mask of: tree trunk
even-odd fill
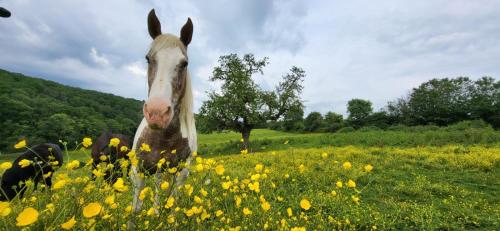
[[[242,145],[242,150],[247,150],[249,153],[250,149],[250,146],[249,139],[251,131],[250,127],[245,129],[244,128],[241,132],[243,140]]]

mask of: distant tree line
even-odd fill
[[[483,77],[474,81],[466,77],[433,79],[411,90],[410,94],[392,101],[388,102],[386,107],[376,112],[373,111],[372,103],[368,100],[360,99],[352,99],[347,104],[347,119],[340,114],[333,112],[328,112],[323,115],[318,112],[310,112],[304,119],[304,111],[300,110],[287,114],[283,120],[269,122],[268,127],[275,130],[303,132],[342,132],[360,129],[387,129],[392,126],[404,125],[409,126],[426,125],[445,126],[468,120],[482,120],[496,129],[500,129],[500,82],[490,77]]]
[[[51,81],[28,77],[23,75],[6,71],[0,69],[0,152],[12,152],[14,144],[21,138],[25,137],[30,145],[45,142],[58,143],[59,140],[67,141],[70,148],[75,146],[75,142],[80,142],[84,136],[97,137],[101,131],[106,130],[124,134],[132,138],[139,122],[142,117],[142,102],[134,99],[129,99],[109,94],[61,85]]]

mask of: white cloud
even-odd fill
[[[138,60],[137,62],[131,63],[125,66],[126,70],[127,70],[132,74],[138,77],[146,77],[147,73],[147,71],[145,65],[142,65]]]
[[[99,55],[94,47],[91,48],[90,56],[95,63],[105,66],[109,65],[110,62],[109,61],[104,55]]]

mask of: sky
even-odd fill
[[[500,1],[474,0],[441,0],[403,1],[399,0],[359,1],[333,1],[311,0],[307,1],[233,0],[200,1],[78,0],[73,1],[55,0],[0,0],[0,6],[9,9],[13,15],[9,18],[0,18],[0,68],[69,85],[142,100],[147,97],[146,64],[145,55],[151,42],[148,32],[146,20],[148,12],[154,8],[161,23],[163,32],[177,35],[189,16],[194,24],[193,37],[188,49],[190,71],[193,83],[196,112],[207,97],[207,91],[217,90],[220,84],[208,81],[219,57],[233,52],[239,55],[252,53],[258,58],[269,57],[269,63],[264,69],[264,75],[255,75],[254,79],[264,89],[271,90],[294,65],[307,71],[302,96],[308,113],[312,111],[346,113],[346,103],[353,98],[369,99],[376,111],[383,108],[387,102],[408,94],[413,87],[433,78],[466,76],[475,79],[488,75],[498,79],[500,72]]]

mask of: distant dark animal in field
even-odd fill
[[[49,143],[41,144],[35,146],[18,157],[13,163],[11,168],[6,170],[1,179],[0,201],[13,200],[19,193],[19,198],[22,198],[26,189],[26,182],[31,179],[34,182],[35,190],[39,182],[41,182],[50,188],[52,184],[51,178],[55,170],[54,167],[60,167],[63,163],[63,155],[61,150],[57,145]]]
[[[3,17],[7,18],[11,16],[11,13],[6,9],[2,7],[0,7],[0,17]]]
[[[122,173],[119,159],[128,159],[128,156],[126,155],[130,149],[129,140],[125,135],[119,134],[114,134],[110,132],[103,132],[99,138],[96,141],[92,149],[91,155],[93,160],[93,170],[96,170],[98,166],[102,163],[111,164],[113,165],[112,169],[107,169],[105,172],[104,179],[109,183],[114,183],[118,177],[122,177]],[[120,141],[113,145],[116,145],[111,147],[110,143],[112,139],[117,139]],[[93,174],[93,179],[95,179],[95,175]],[[129,168],[127,167],[127,173]]]

